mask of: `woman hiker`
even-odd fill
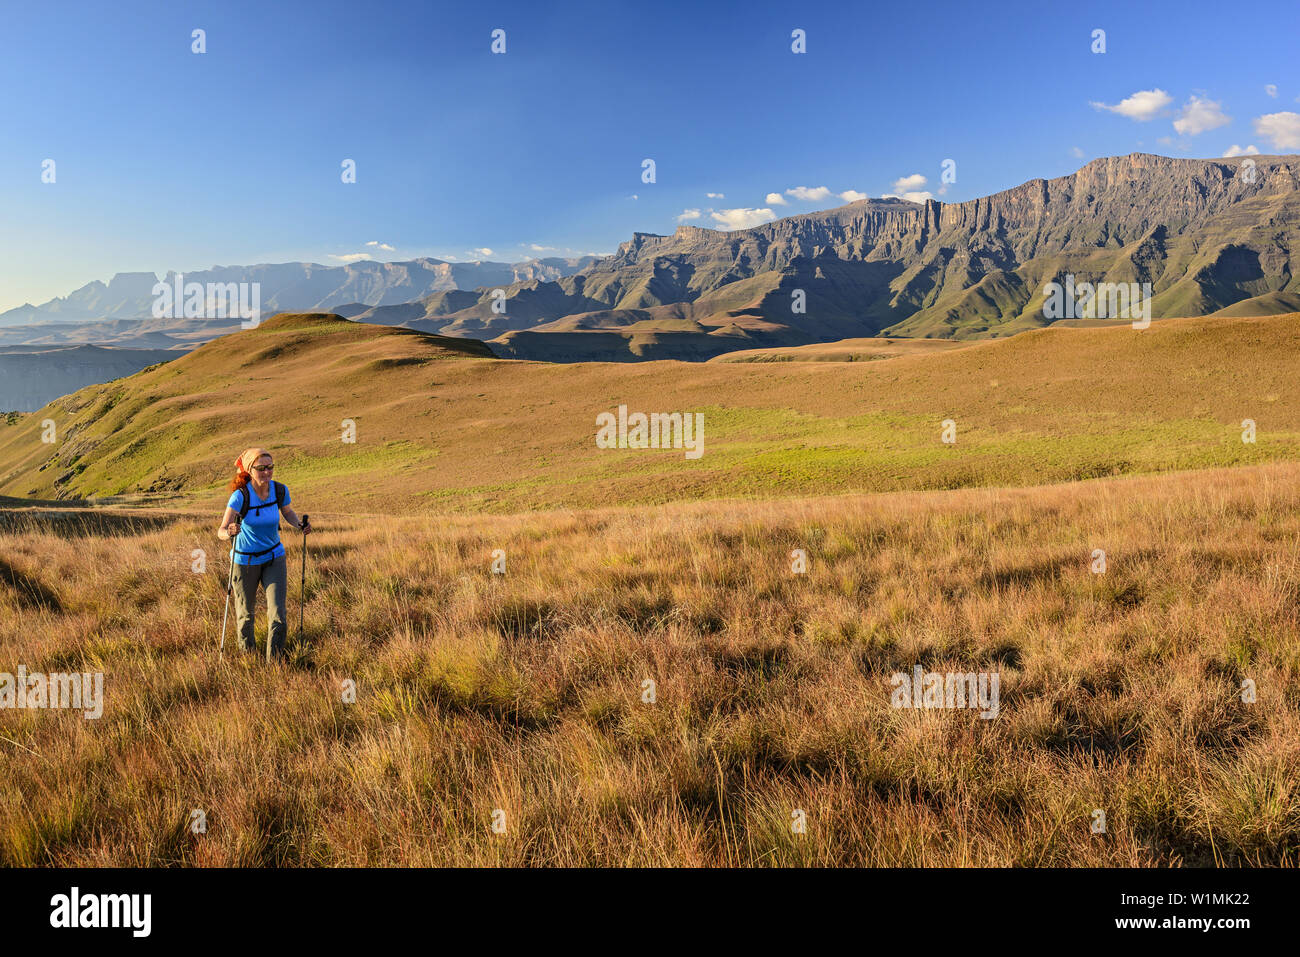
[[[232,575],[239,633],[244,651],[256,651],[253,616],[259,583],[265,588],[268,611],[268,659],[284,656],[286,636],[285,612],[288,574],[286,554],[279,533],[281,514],[292,527],[310,535],[311,525],[303,522],[291,507],[289,491],[283,484],[272,480],[274,466],[271,454],[262,448],[249,448],[237,459],[235,476],[229,487],[232,492],[217,534],[224,542],[235,536]]]

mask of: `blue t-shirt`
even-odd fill
[[[235,563],[242,565],[262,565],[286,554],[279,535],[280,513],[276,505],[275,484],[269,486],[267,499],[260,498],[251,483],[246,488],[249,498],[250,508],[241,525],[240,532],[235,541]],[[243,503],[242,493],[238,490],[232,493],[227,505],[238,515]],[[291,502],[288,487],[284,488],[283,506],[288,506]]]

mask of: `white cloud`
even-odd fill
[[[1192,95],[1182,109],[1178,117],[1173,123],[1176,132],[1182,135],[1195,135],[1228,124],[1231,118],[1223,113],[1219,102]]]
[[[1300,114],[1288,111],[1263,115],[1254,119],[1253,123],[1256,134],[1272,141],[1273,146],[1279,150],[1300,150]]]
[[[1274,84],[1267,84],[1265,87],[1265,92],[1269,97],[1276,98],[1278,94],[1278,87]]]
[[[788,196],[800,202],[820,202],[835,196],[845,202],[851,202],[868,198],[866,194],[851,189],[840,193],[834,193],[826,186],[811,187],[800,186],[785,190],[784,196],[778,192],[771,192],[766,195],[764,201],[767,206],[787,206],[790,202],[784,197]]]
[[[706,197],[712,199],[721,199],[725,198],[724,194],[710,192],[706,193]]]
[[[484,258],[489,258],[495,254],[492,249],[485,247],[467,250],[470,254]]]
[[[639,195],[637,194],[633,194],[628,197],[629,199],[635,200],[639,199]]]
[[[775,213],[769,208],[754,209],[750,208],[736,208],[719,210],[711,213],[712,218],[722,224],[724,229],[742,229],[749,228],[773,221],[776,217]]]
[[[683,222],[687,220],[696,220],[701,218],[701,211],[697,208],[684,209],[683,212],[676,217],[678,222]]]
[[[391,245],[377,241],[369,241],[364,245],[378,248],[385,251],[395,251],[395,247]]]
[[[1084,154],[1083,150],[1079,146],[1075,146],[1071,148],[1071,155],[1077,158],[1083,158]]]
[[[921,203],[934,198],[932,192],[920,190],[928,181],[924,175],[918,173],[901,177],[893,182],[893,192],[883,194],[882,198],[900,198],[910,202]],[[946,191],[946,188],[940,192]]]
[[[807,202],[815,202],[823,200],[827,198],[831,195],[831,191],[826,186],[811,188],[803,186],[799,186],[785,191],[787,195],[792,196],[796,199]]]
[[[922,204],[926,201],[935,198],[929,191],[909,191],[901,195],[893,194],[883,194],[881,198],[898,198],[915,203]]]
[[[1259,155],[1259,150],[1253,145],[1243,147],[1235,144],[1222,154],[1223,158],[1227,158],[1252,155]]]
[[[534,243],[529,244],[522,244],[532,251],[537,252],[550,252],[559,251],[558,247],[554,247],[541,245]]]
[[[340,255],[330,254],[330,258],[344,262],[353,262],[372,259],[369,253],[353,253]]]
[[[1173,101],[1165,91],[1158,89],[1136,92],[1115,105],[1110,105],[1095,101],[1090,103],[1094,108],[1106,110],[1140,122],[1145,122],[1153,119]]]

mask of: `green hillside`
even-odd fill
[[[44,499],[147,495],[179,503],[220,499],[235,454],[253,443],[274,449],[283,479],[307,499],[326,496],[336,508],[517,511],[538,508],[740,497],[1046,483],[1115,474],[1242,464],[1300,457],[1300,401],[1293,380],[1300,349],[1300,316],[1168,320],[1140,333],[1128,327],[1041,330],[958,349],[914,351],[879,360],[556,365],[491,358],[484,344],[314,315],[275,317],[258,329],[218,339],[171,363],[74,394],[0,427],[0,495]],[[646,413],[697,412],[704,416],[704,454],[688,460],[681,449],[600,449],[595,446],[596,416],[621,406]],[[941,421],[956,421],[957,444],[940,443]],[[1242,421],[1257,422],[1257,443],[1241,442]],[[356,443],[342,442],[344,419],[356,422]],[[57,442],[41,442],[45,420],[55,423]]]

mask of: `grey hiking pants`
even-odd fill
[[[235,565],[233,587],[236,603],[238,630],[244,651],[256,651],[253,613],[255,609],[258,585],[263,586],[266,592],[268,616],[268,657],[284,654],[286,635],[285,611],[287,603],[287,558],[282,556],[262,565]]]

